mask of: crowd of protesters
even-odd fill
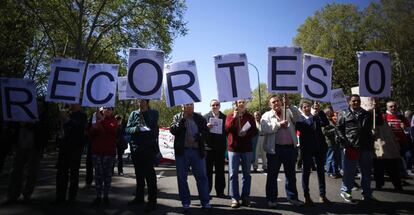
[[[361,179],[362,201],[373,203],[378,202],[371,187],[371,179],[375,180],[375,189],[381,189],[384,185],[384,173],[388,174],[396,192],[403,191],[403,186],[407,185],[406,178],[412,177],[412,164],[414,125],[414,118],[411,111],[401,112],[398,108],[396,101],[390,100],[386,103],[386,111],[381,112],[381,108],[374,99],[374,107],[369,110],[362,109],[360,96],[353,94],[348,99],[349,108],[335,112],[329,105],[321,111],[321,103],[302,99],[297,106],[290,104],[288,97],[277,95],[269,96],[269,111],[265,112],[256,111],[252,114],[247,111],[248,102],[240,99],[234,103],[234,109],[226,115],[220,111],[220,102],[214,98],[210,103],[211,111],[203,116],[194,111],[194,104],[182,104],[182,111],[173,117],[169,132],[175,137],[174,142],[175,159],[179,197],[184,211],[187,212],[191,204],[190,192],[187,180],[190,169],[196,180],[201,207],[206,210],[211,210],[210,200],[213,187],[217,198],[226,198],[225,161],[228,160],[229,178],[229,195],[231,208],[250,207],[251,172],[267,172],[265,190],[268,207],[275,209],[278,205],[278,192],[277,179],[282,163],[286,178],[285,185],[287,201],[295,206],[314,205],[314,200],[310,196],[309,178],[312,171],[316,172],[318,180],[319,203],[331,204],[326,194],[325,176],[335,179],[342,178],[342,184],[338,192],[345,202],[354,203],[352,191],[359,186],[355,179],[358,174]],[[159,125],[158,125],[159,113],[150,107],[150,100],[139,100],[137,109],[130,113],[127,121],[114,113],[114,109],[110,107],[99,108],[88,118],[79,104],[71,104],[69,110],[61,113],[57,136],[58,157],[56,167],[56,204],[68,204],[76,201],[79,185],[79,173],[82,155],[86,154],[86,173],[85,186],[90,188],[94,177],[96,196],[92,205],[110,204],[110,190],[116,162],[118,176],[123,176],[123,155],[129,144],[136,180],[135,196],[127,205],[146,204],[145,209],[146,213],[157,209],[157,179],[154,166],[160,155],[158,143]],[[0,170],[2,170],[5,159],[9,152],[13,154],[6,204],[16,203],[22,194],[24,202],[29,202],[34,189],[44,150],[49,136],[47,103],[39,101],[39,118],[38,122],[2,123],[2,132],[6,138],[2,145],[0,161]],[[298,196],[295,167],[299,163],[302,173],[301,178],[304,202]],[[241,193],[239,187],[239,166],[242,170]],[[147,186],[148,198],[145,202],[145,186]]]

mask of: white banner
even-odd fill
[[[268,47],[268,91],[271,93],[300,93],[302,84],[302,49],[299,47]]]
[[[326,102],[330,102],[331,98],[332,74],[332,67],[333,61],[332,59],[324,58],[317,56],[309,54],[304,54],[303,84],[302,89],[302,97],[314,100]]]
[[[118,88],[118,99],[120,100],[124,100],[135,99],[132,97],[128,97],[126,96],[127,80],[127,76],[121,76],[123,77],[118,77],[118,83],[117,81],[118,85],[117,84]]]
[[[158,140],[160,152],[163,158],[173,160],[175,160],[174,145],[174,135],[172,135],[168,129],[159,128],[159,135]]]
[[[115,107],[115,100],[117,80],[118,75],[119,65],[111,64],[89,64],[87,71],[83,94],[82,106],[97,107]]]
[[[164,82],[166,97],[166,102],[168,107],[191,103],[200,102],[201,100],[201,96],[195,60],[191,61],[184,61],[166,65],[164,70],[165,72],[165,78]]]
[[[357,52],[358,59],[360,95],[367,97],[391,97],[391,68],[390,57],[387,52],[369,51],[363,51],[361,52]]]
[[[163,77],[164,57],[164,52],[155,50],[137,49],[130,48],[129,52],[128,69],[127,79],[128,83],[126,92],[126,96],[141,99],[161,99]]]
[[[226,55],[220,55],[214,56],[215,62],[215,70],[217,87],[218,95],[218,100],[223,102],[228,101],[235,101],[241,99],[251,99],[251,91],[248,70],[248,63],[246,54],[228,54]]]
[[[1,78],[0,81],[1,93],[2,99],[3,117],[4,121],[38,121],[38,112],[37,105],[35,88],[35,84],[33,80],[13,78]]]
[[[330,102],[334,111],[337,112],[344,109],[347,109],[349,105],[348,106],[347,100],[343,92],[343,89],[341,88],[337,88],[339,89],[332,89],[331,94],[331,100]]]
[[[71,59],[55,58],[51,66],[51,70],[47,90],[46,101],[55,102],[60,102],[70,104],[79,103],[81,87],[86,62],[78,60]]]

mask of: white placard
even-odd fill
[[[332,68],[333,60],[331,59],[321,57],[309,54],[304,54],[303,84],[302,89],[302,97],[314,100],[326,102],[330,102],[331,98],[332,74]]]
[[[162,88],[163,78],[164,56],[164,52],[156,50],[149,50],[145,49],[131,48],[129,52],[127,83],[126,96],[141,99],[161,99]]]
[[[271,93],[300,93],[302,85],[302,49],[299,47],[268,47],[268,91]]]
[[[168,107],[177,106],[177,105],[193,103],[201,101],[201,96],[195,60],[191,61],[184,61],[166,65],[164,69],[165,73],[164,84],[166,95],[166,102]]]
[[[348,106],[347,100],[343,92],[343,89],[341,88],[337,88],[339,89],[332,89],[331,94],[331,102],[330,102],[334,111],[337,112],[344,109],[347,109],[349,105]]]
[[[361,102],[361,107],[366,110],[368,111],[372,110],[375,106],[374,104],[375,102],[373,97],[366,97],[360,96]],[[359,87],[352,87],[351,89],[351,93],[354,94],[360,95]]]
[[[119,65],[111,64],[89,64],[88,67],[83,93],[82,106],[95,107],[115,107],[115,100],[117,81]]]
[[[160,152],[163,158],[169,159],[171,160],[175,160],[174,145],[174,139],[175,139],[174,135],[172,135],[168,129],[164,129],[160,128],[159,131],[159,135],[158,140]]]
[[[127,80],[127,76],[121,76],[123,77],[118,77],[118,99],[120,100],[124,100],[135,99],[131,96],[132,97],[128,97],[126,96]]]
[[[0,84],[1,90],[3,119],[6,121],[38,121],[38,113],[34,80],[11,78],[0,78]]]
[[[82,81],[86,62],[84,61],[72,59],[54,58],[51,68],[50,77],[48,83],[47,93],[46,97],[46,101],[55,102],[60,102],[70,104],[79,104],[80,94]]]
[[[391,97],[391,68],[390,57],[387,52],[369,51],[363,51],[361,52],[357,52],[358,60],[359,76],[360,96],[369,97]]]
[[[242,99],[248,99],[252,98],[249,78],[248,67],[248,63],[246,54],[227,54],[225,55],[220,55],[214,56],[215,64],[216,84],[217,82],[218,100],[223,101],[234,101]]]
[[[210,128],[210,133],[221,134],[222,134],[223,126],[223,120],[218,118],[214,118],[212,116],[209,120],[209,123],[214,127]]]

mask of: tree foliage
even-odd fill
[[[398,0],[394,1],[388,1],[372,2],[368,7],[361,11],[354,5],[350,4],[328,4],[322,9],[316,12],[313,17],[308,17],[305,22],[298,29],[298,33],[294,39],[295,45],[301,46],[305,52],[334,59],[333,72],[333,87],[336,88],[342,87],[346,93],[350,93],[350,88],[354,86],[358,85],[358,69],[356,51],[372,50],[385,51],[391,53],[392,67],[392,97],[398,101],[401,106],[412,109],[414,108],[414,96],[410,91],[410,85],[414,80],[414,61],[412,60],[414,55],[414,40],[412,36],[414,32],[414,2],[409,0]]]

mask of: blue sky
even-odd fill
[[[187,22],[188,34],[175,40],[171,57],[172,62],[195,60],[200,84],[202,102],[195,104],[195,111],[204,114],[208,112],[210,99],[217,98],[217,90],[215,76],[213,56],[218,54],[239,53],[246,53],[248,61],[258,67],[261,83],[267,83],[267,48],[271,46],[292,46],[298,27],[305,22],[306,18],[313,15],[318,10],[322,9],[328,3],[350,3],[358,5],[359,9],[363,9],[369,4],[370,0],[344,0],[340,1],[316,0],[291,0],[287,1],[275,0],[189,0],[185,2],[188,7],[183,19]],[[257,87],[257,74],[253,67],[249,66],[250,81],[252,90]],[[222,103],[221,110],[231,107],[231,102]]]

